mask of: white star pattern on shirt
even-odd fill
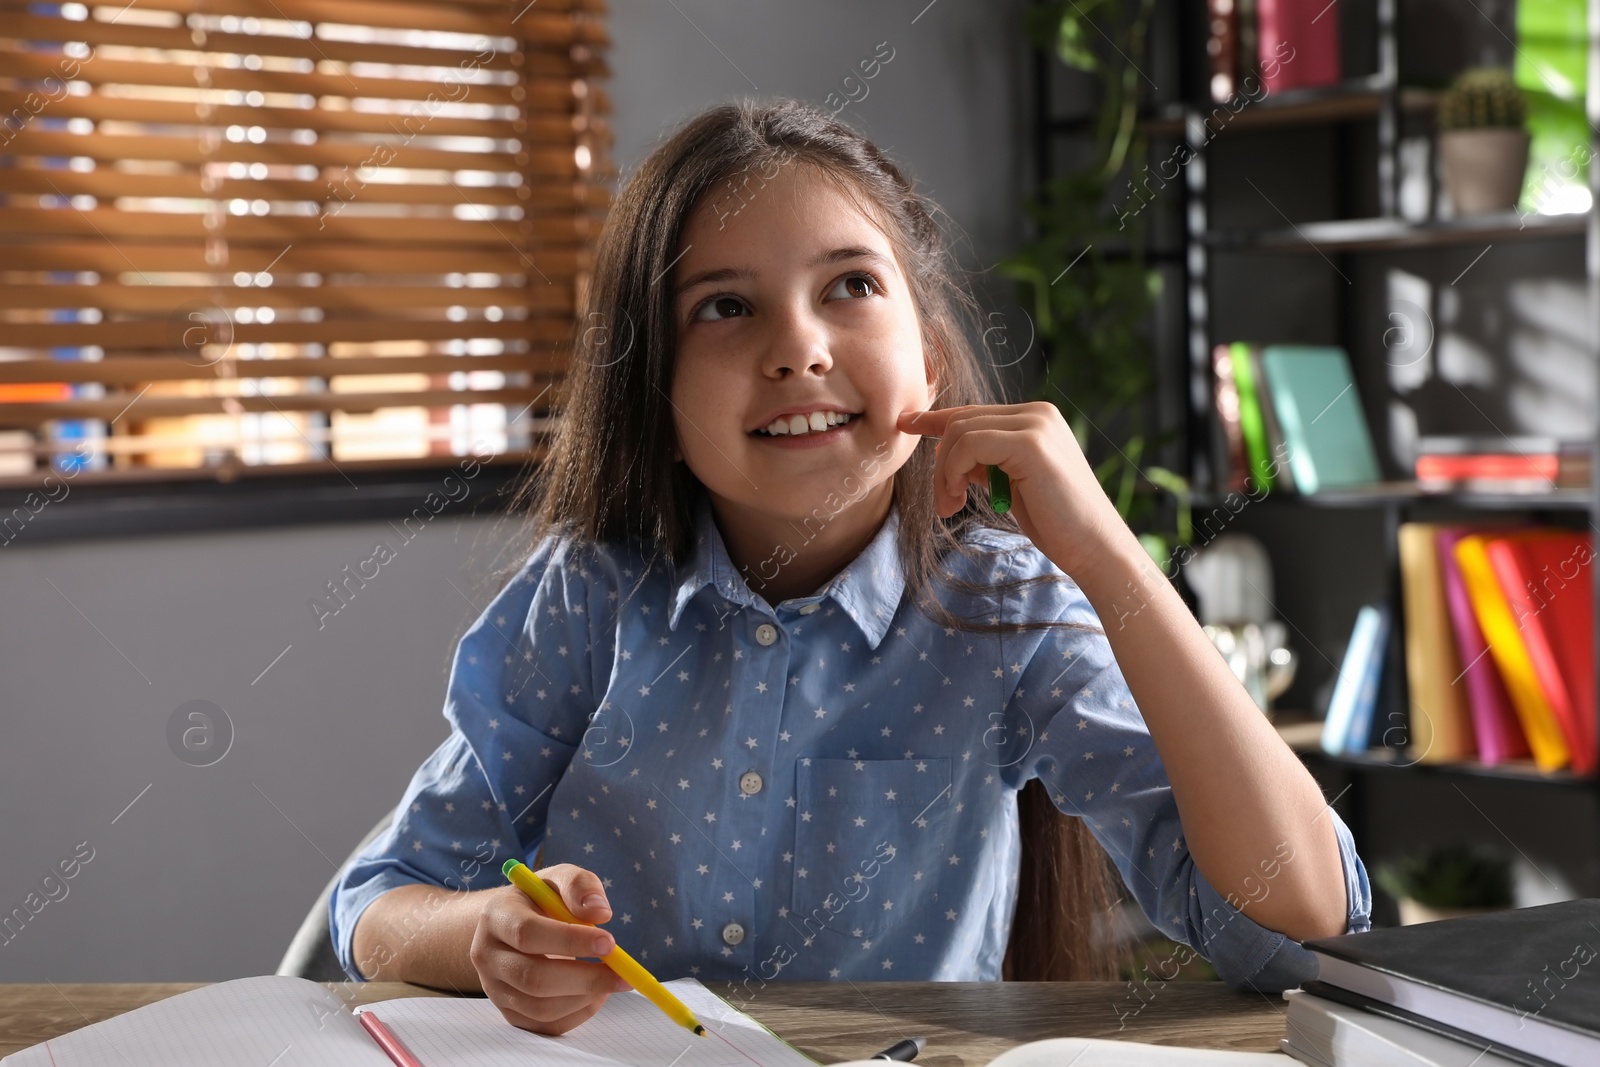
[[[1197,870],[1174,862],[1185,842],[1159,757],[1101,635],[1085,630],[1020,630],[1009,626],[1026,618],[1098,622],[1075,584],[1060,582],[992,601],[980,617],[1008,625],[997,635],[929,623],[905,601],[887,524],[862,555],[873,557],[825,582],[816,618],[786,629],[784,642],[760,646],[755,627],[789,618],[761,596],[755,571],[734,568],[707,511],[700,509],[687,561],[658,570],[615,543],[534,555],[459,643],[446,697],[451,736],[415,778],[396,832],[375,839],[335,887],[333,942],[349,960],[349,925],[361,897],[356,882],[386,868],[443,885],[468,886],[466,862],[476,845],[475,885],[489,884],[506,851],[531,865],[577,864],[599,875],[615,912],[649,966],[714,982],[747,976],[782,938],[803,950],[782,971],[788,979],[997,981],[985,950],[1014,903],[1015,882],[974,879],[1016,833],[1015,789],[1038,775],[1057,808],[1085,819],[1113,856],[1130,857],[1126,875],[1153,892],[1151,907],[1166,932],[1197,937]],[[976,561],[1001,563],[994,576],[1054,578],[1055,567],[1019,534],[982,530]],[[997,707],[1029,758],[1002,771],[979,738]],[[1258,929],[1241,914],[1207,942],[1213,956],[1247,952]],[[854,932],[847,952],[814,935],[818,924]],[[739,953],[723,943],[719,932],[732,920],[746,929]],[[1126,761],[1115,776],[1097,772],[1119,749]],[[1347,876],[1356,860],[1337,821]],[[671,673],[681,687],[670,697],[654,690]],[[691,779],[681,771],[708,763],[714,774]],[[829,694],[850,696],[849,705],[829,709]],[[1352,924],[1371,907],[1352,900]],[[688,913],[719,903],[710,918]],[[848,909],[832,918],[823,901]]]

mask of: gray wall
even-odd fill
[[[371,824],[397,801],[413,770],[446,734],[440,710],[453,644],[492,593],[516,531],[494,520],[438,520],[406,545],[384,522],[49,544],[24,533],[0,551],[0,912],[17,907],[83,841],[95,852],[0,953],[0,982],[219,980],[271,971],[318,891]],[[967,236],[961,262],[979,270],[1019,244],[1026,144],[1025,59],[1017,1],[944,0],[889,4],[737,4],[727,0],[612,0],[610,21],[618,166],[628,175],[665,129],[708,105],[744,95],[791,95],[818,103],[885,40],[896,54],[842,116],[900,160]],[[188,766],[168,747],[168,721],[180,706],[196,699],[217,704],[234,726],[232,748],[210,767]],[[345,566],[365,559],[381,539],[397,556],[321,629],[307,603]],[[1009,291],[977,279],[994,307]]]

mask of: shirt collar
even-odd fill
[[[887,518],[865,550],[815,594],[782,602],[796,608],[831,597],[854,621],[873,649],[877,649],[898,607],[906,583],[897,541],[899,518],[897,505],[892,504]],[[695,546],[678,579],[668,624],[675,632],[684,607],[708,584],[727,601],[771,611],[736,568],[728,554],[708,500],[702,493],[695,504]]]

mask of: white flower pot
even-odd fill
[[[1444,183],[1458,217],[1513,211],[1520,196],[1527,164],[1530,138],[1525,130],[1510,128],[1445,130],[1437,137]]]

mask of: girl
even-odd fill
[[[619,942],[659,977],[728,981],[1105,976],[1094,925],[1105,920],[1097,841],[1154,925],[1204,955],[1234,987],[1279,991],[1316,973],[1300,940],[1367,928],[1371,890],[1347,829],[1247,695],[1102,492],[1060,413],[1050,403],[1000,404],[965,333],[974,302],[954,277],[932,207],[873,145],[806,104],[716,107],[691,121],[647,159],[620,195],[604,227],[556,444],[527,493],[538,515],[532,555],[459,643],[444,708],[452,733],[414,775],[390,826],[345,869],[330,904],[334,942],[349,975],[484,992],[513,1025],[557,1035],[588,1020],[621,982],[592,958]],[[498,874],[508,855],[541,870],[578,915],[608,930],[552,921]],[[1058,811],[1029,831],[1037,880],[1020,903],[1019,790],[1035,779]],[[1011,513],[987,507],[986,464],[1011,476]]]

